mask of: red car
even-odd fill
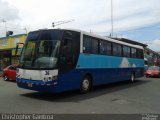
[[[156,66],[150,66],[145,73],[145,76],[148,77],[160,77],[160,67]]]
[[[3,69],[3,77],[5,81],[10,80],[12,81],[16,81],[16,65],[9,65],[11,66],[7,66],[7,67]]]

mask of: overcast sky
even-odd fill
[[[105,36],[109,35],[111,31],[111,0],[0,0],[0,37],[3,37],[6,30],[5,27],[5,22],[7,30],[13,30],[14,34],[25,33],[24,27],[25,29],[26,27],[28,32],[34,30],[42,28],[51,28],[52,22],[75,19],[75,21],[62,25],[56,27],[61,28],[65,28],[80,29],[86,31],[91,32]],[[114,32],[114,36],[123,37],[133,40],[145,43],[149,43],[148,44],[150,48],[156,51],[160,51],[160,0],[112,0],[113,4],[113,16],[114,20],[113,24]]]

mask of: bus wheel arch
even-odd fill
[[[90,91],[93,85],[93,79],[91,74],[90,73],[86,73],[88,74],[85,74],[81,82],[80,87],[80,92],[82,93],[86,93]]]

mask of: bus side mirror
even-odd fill
[[[17,42],[16,47],[15,55],[17,55],[19,47],[20,44],[23,45],[25,44],[23,43],[18,43]]]
[[[18,44],[17,43],[16,48],[15,55],[17,55],[18,48]]]

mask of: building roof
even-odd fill
[[[5,37],[1,37],[0,39],[6,39],[16,37],[23,36],[27,36],[27,34],[16,34],[18,35],[14,35]]]
[[[145,47],[149,46],[148,45],[135,41],[129,39],[123,38],[113,38],[119,41],[121,41],[133,44],[138,45]]]
[[[160,56],[160,53],[154,51],[148,48],[146,48],[148,52],[152,53],[156,55]]]

